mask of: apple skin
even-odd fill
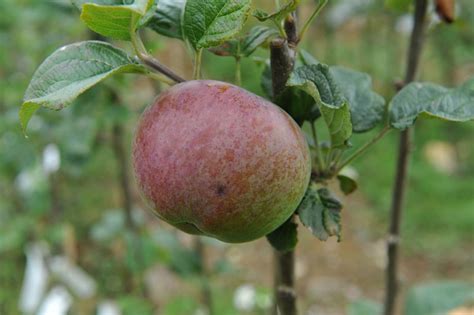
[[[310,179],[311,163],[309,148],[302,131],[289,115],[272,103],[237,86],[217,81],[196,80],[178,84],[163,92],[154,103],[143,113],[136,132],[133,147],[133,160],[135,175],[139,188],[159,218],[188,233],[210,236],[225,242],[236,243],[251,241],[270,233],[286,221],[296,209],[303,197]]]

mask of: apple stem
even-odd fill
[[[235,84],[239,86],[241,86],[242,82],[241,75],[241,60],[240,56],[235,58],[235,62],[236,67],[235,72]]]
[[[337,167],[331,174],[337,175],[343,168],[353,162],[353,161],[364,153],[381,139],[391,130],[391,126],[387,125],[370,140],[359,148],[352,154],[340,163]]]

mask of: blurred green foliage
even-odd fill
[[[451,311],[456,314],[467,314],[471,311],[467,308],[459,307],[463,305],[470,305],[474,300],[474,287],[468,283],[459,281],[444,281],[440,282],[430,282],[410,288],[407,294],[406,301],[401,314],[406,315],[413,315],[428,314],[432,315],[439,314],[449,314]],[[355,301],[348,306],[348,315],[376,315],[381,313],[382,308],[382,304],[369,300],[362,299]]]

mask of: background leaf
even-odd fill
[[[382,305],[376,302],[369,300],[362,299],[353,302],[349,305],[348,310],[348,315],[377,315],[381,314],[382,310]]]
[[[247,57],[251,55],[258,47],[263,45],[267,40],[273,36],[278,34],[277,30],[264,26],[255,26],[243,38],[227,40],[219,46],[210,48],[209,51],[219,56],[231,56],[235,58]]]
[[[183,39],[182,18],[186,2],[186,0],[158,0],[157,5],[152,15],[147,22],[146,26],[150,28],[156,32],[162,35],[167,36],[172,38]]]
[[[319,107],[330,133],[332,147],[339,147],[344,146],[352,134],[352,128],[350,110],[348,104],[337,85],[327,65],[320,64],[316,65],[308,65],[297,68],[292,74],[287,84],[289,86],[294,86],[303,90],[314,98]]]
[[[86,41],[62,47],[55,52],[42,63],[35,73],[25,93],[24,102],[20,111],[20,120],[25,131],[27,124],[34,112],[42,106],[55,110],[60,110],[75,99],[79,95],[96,84],[116,73],[138,73],[147,71],[122,50],[104,42],[96,41]]]
[[[81,19],[90,29],[99,34],[113,39],[124,40],[130,40],[130,34],[132,30],[137,25],[132,25],[132,23],[138,24],[140,17],[144,16],[153,3],[153,0],[135,0],[134,4],[126,5],[100,5],[93,3],[85,3],[82,7]]]
[[[342,93],[348,101],[351,113],[351,119],[353,132],[359,133],[368,131],[372,129],[383,120],[385,111],[385,102],[384,98],[372,90],[372,79],[368,74],[339,66],[329,66],[330,72]],[[304,49],[299,54],[302,63],[306,65],[319,64],[320,62]]]
[[[455,121],[462,122],[474,119],[474,76],[458,88],[450,89],[431,83],[411,83],[401,90],[392,100],[389,106],[390,122],[392,126],[397,129],[405,129],[413,125],[419,116],[425,116],[439,118],[450,121]]]
[[[470,283],[451,281],[446,281],[420,285],[411,288],[408,293],[405,305],[405,315],[416,315],[423,314],[430,315],[445,314],[449,311],[466,303],[474,301],[474,288]]]
[[[296,246],[298,241],[297,236],[297,224],[291,221],[293,219],[291,218],[283,224],[277,229],[266,236],[270,244],[277,250],[283,252],[292,251]]]
[[[372,129],[383,120],[385,111],[385,101],[383,97],[372,91],[372,79],[368,74],[337,66],[330,67],[330,71],[341,90],[341,91],[348,101],[351,113],[351,119],[353,130],[354,132],[359,133],[368,131]]]
[[[303,225],[309,228],[313,235],[322,241],[326,241],[331,236],[337,236],[339,242],[341,234],[340,213],[343,205],[334,197],[328,189],[324,188],[318,189],[314,183],[309,186],[305,196],[299,206],[297,211]]]
[[[346,175],[340,174],[336,176],[337,177],[341,191],[345,194],[348,195],[357,190],[358,185],[356,180]]]
[[[278,31],[272,28],[264,26],[254,26],[250,31],[244,38],[241,45],[241,51],[244,56],[248,56],[252,54],[258,47],[262,45],[270,38],[274,36],[278,35]]]
[[[301,126],[302,126],[305,121],[314,122],[322,115],[313,97],[298,87],[287,86],[285,90],[275,97],[273,93],[270,61],[267,60],[261,75],[261,82],[260,80],[261,87],[266,96],[283,109]]]
[[[191,44],[195,49],[210,48],[208,47],[216,46],[233,37],[241,30],[248,16],[251,6],[250,0],[214,0],[210,1],[188,0],[185,9],[183,23],[183,28],[184,36]]]
[[[281,8],[277,11],[270,14],[267,13],[261,10],[256,10],[253,15],[261,22],[265,21],[269,19],[273,20],[275,23],[279,23],[288,15],[294,11],[295,11],[298,6],[300,2],[300,0],[289,0],[285,5],[281,6]]]

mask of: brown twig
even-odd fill
[[[271,66],[273,95],[275,99],[285,90],[287,81],[293,69],[295,60],[295,53],[294,48],[297,42],[296,19],[294,15],[289,17],[285,21],[285,29],[288,39],[280,38],[273,39],[270,45],[271,57]],[[294,267],[295,255],[294,251],[282,252],[274,250],[274,300],[273,313],[283,315],[297,315],[297,304],[296,306],[297,296],[294,287]],[[294,216],[292,220],[288,220],[289,224],[294,221]]]
[[[129,169],[127,156],[128,156],[124,143],[125,135],[124,126],[119,123],[115,123],[113,127],[112,136],[112,143],[114,151],[118,166],[118,174],[121,191],[122,203],[122,207],[124,211],[126,226],[131,230],[135,230],[135,227],[132,216],[132,208],[133,204],[132,199],[132,195],[130,185],[131,180],[130,180],[128,172]]]
[[[151,55],[147,51],[144,44],[141,39],[140,35],[136,32],[131,32],[131,41],[136,53],[138,57],[144,64],[174,81],[178,83],[185,82],[186,80],[177,74],[171,69],[164,65]]]
[[[285,38],[276,38],[271,41],[270,46],[270,50],[271,56],[270,60],[271,66],[272,82],[273,98],[275,99],[284,91],[286,87],[286,83],[290,75],[293,68],[293,64],[294,60],[292,57],[292,53]]]
[[[206,309],[208,315],[215,315],[213,304],[212,292],[210,287],[209,278],[209,273],[208,273],[205,251],[205,247],[200,236],[194,236],[194,251],[197,256],[199,264],[199,270],[201,278],[201,294],[202,302]]]
[[[274,250],[274,303],[275,301],[273,311],[275,315],[279,314],[284,315],[297,315],[297,304],[296,306],[297,297],[295,289],[294,269],[295,261],[295,251],[282,252]],[[288,222],[294,222],[295,216]]]
[[[400,135],[396,175],[393,192],[391,210],[391,217],[389,231],[389,237],[387,247],[388,262],[386,272],[386,286],[384,310],[384,315],[393,315],[395,311],[395,307],[398,290],[398,247],[400,235],[400,226],[407,183],[407,178],[410,152],[412,137],[412,129],[405,129]],[[408,54],[407,66],[404,84],[407,84],[415,79],[418,67],[424,40],[425,22],[426,14],[428,5],[427,0],[415,0],[414,25],[411,36]]]
[[[161,63],[156,59],[148,55],[141,55],[140,58],[145,65],[146,63],[146,65],[169,78],[178,83],[185,82],[186,80]]]

